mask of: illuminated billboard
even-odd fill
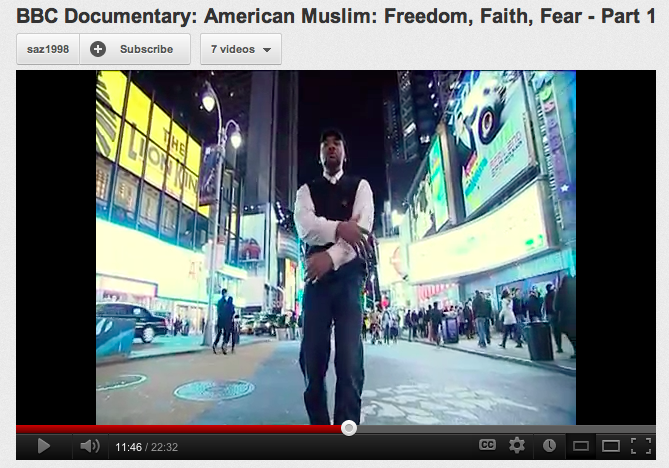
[[[429,282],[477,273],[506,265],[547,249],[549,245],[544,220],[539,186],[536,182],[499,208],[478,219],[448,231],[409,245],[409,258],[411,267],[409,275],[411,283]]]
[[[239,247],[239,262],[259,262],[264,260],[265,234],[265,213],[258,213],[256,214],[246,214],[241,217],[240,226],[241,237]]]
[[[468,216],[475,212],[529,166],[535,163],[529,130],[529,118],[525,98],[521,73],[514,71],[474,71],[466,72],[455,91],[449,123],[449,131],[453,134],[455,143],[455,155],[460,166],[466,214]]]
[[[206,271],[204,267],[205,257],[203,253],[197,252],[171,245],[145,233],[130,229],[96,218],[96,275],[118,279],[126,279],[125,283],[136,282],[146,282],[158,285],[157,294],[162,297],[175,298],[194,301],[205,301],[207,297],[206,284]],[[99,287],[108,289],[112,286],[103,284],[111,279],[105,279]],[[137,291],[129,291],[126,286],[125,291],[137,294]]]
[[[413,233],[413,239],[418,240],[423,238],[433,225],[433,220],[434,208],[432,196],[432,191],[430,187],[430,174],[428,173],[420,183],[416,192],[413,196],[411,211],[411,225]]]
[[[438,136],[432,140],[428,153],[430,181],[429,185],[431,189],[433,206],[435,230],[439,230],[448,220],[449,216],[449,211],[443,162],[441,142]]]
[[[296,279],[297,275],[297,263],[287,259],[284,260],[285,269],[284,273],[285,277],[284,294],[284,310],[289,311],[296,311],[297,287],[297,283]]]
[[[133,83],[128,83],[127,77],[121,71],[100,71],[98,75],[96,94],[96,151],[110,160],[115,161],[120,144],[119,165],[156,188],[169,194],[193,210],[197,209],[202,214],[208,217],[209,207],[198,207],[198,179],[200,171],[201,147],[185,130]],[[121,123],[121,116],[126,108],[125,123]]]
[[[379,285],[381,290],[394,283],[402,281],[405,274],[402,263],[401,248],[400,240],[396,239],[379,239],[378,244],[378,265],[377,265]]]

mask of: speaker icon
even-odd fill
[[[87,451],[89,453],[98,453],[100,448],[100,444],[99,440],[95,439],[96,440],[90,440],[89,438],[89,440],[80,444],[80,448],[83,450]]]

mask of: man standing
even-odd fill
[[[330,355],[331,328],[334,322],[336,378],[334,424],[339,425],[348,420],[360,424],[362,387],[364,383],[363,348],[360,332],[363,314],[361,292],[366,280],[367,270],[366,257],[367,253],[366,236],[372,229],[374,214],[373,194],[369,182],[357,177],[344,175],[343,166],[346,159],[344,138],[339,131],[331,130],[321,134],[320,161],[323,168],[323,176],[301,187],[297,192],[294,215],[298,235],[306,247],[306,282],[303,298],[303,336],[300,353],[300,364],[306,386],[304,400],[310,423],[316,425],[331,425],[327,404],[325,381]]]

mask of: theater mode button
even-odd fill
[[[190,34],[80,34],[80,63],[86,65],[190,65]]]
[[[201,65],[281,65],[282,55],[281,40],[281,34],[257,34],[250,33],[246,34],[201,34]]]

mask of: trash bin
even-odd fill
[[[446,317],[444,320],[444,335],[445,342],[450,343],[459,343],[459,334],[457,317]]]
[[[540,321],[538,322],[532,322],[527,324],[527,342],[529,349],[530,359],[534,361],[550,361],[554,360],[553,347],[552,345],[551,330],[549,322]]]

